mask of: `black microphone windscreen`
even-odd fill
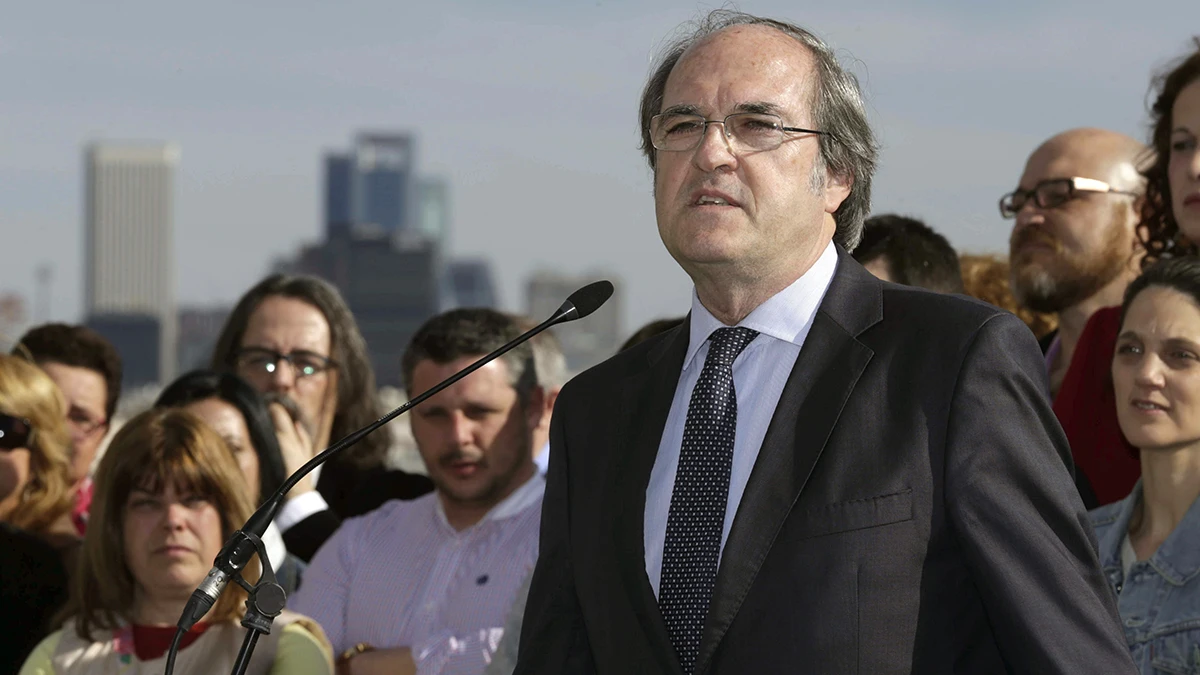
[[[586,317],[595,311],[609,299],[614,291],[613,284],[605,279],[588,285],[576,291],[566,300],[574,306],[577,313],[574,319]]]

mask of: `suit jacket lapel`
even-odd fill
[[[612,510],[614,547],[627,595],[654,653],[659,657],[663,672],[683,675],[672,646],[645,569],[644,522],[646,491],[689,342],[689,320],[685,319],[682,325],[647,354],[647,366],[632,373],[622,385],[627,394],[616,423],[629,431],[619,437],[630,439],[628,445],[619,449],[614,475],[621,478],[622,489],[615,491]]]
[[[838,268],[781,395],[723,549],[715,589],[697,659],[696,673],[706,673],[721,641],[733,621],[784,522],[808,480],[852,390],[874,353],[855,337],[882,318],[882,290],[879,282],[839,249]]]

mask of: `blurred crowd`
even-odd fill
[[[117,425],[114,416],[121,398],[121,358],[104,338],[81,325],[49,324],[30,329],[0,361],[0,554],[1,672],[42,673],[116,672],[109,664],[137,665],[135,672],[161,672],[180,612],[232,532],[314,454],[385,413],[355,318],[333,286],[314,277],[274,275],[247,290],[231,313],[206,369],[186,373],[165,387],[151,406]],[[1170,645],[1189,665],[1200,650],[1199,605],[1200,503],[1200,217],[1200,45],[1152,80],[1149,142],[1101,129],[1069,129],[1032,148],[1024,167],[1013,167],[1013,191],[998,197],[1000,215],[1013,223],[1007,256],[956,251],[933,227],[910,215],[876,215],[868,219],[853,259],[884,281],[976,298],[1018,315],[1043,346],[1048,394],[1072,453],[1080,501],[1090,509],[1100,560],[1124,617],[1161,615],[1153,631],[1128,631],[1135,662],[1154,645]],[[250,672],[301,673],[355,672],[508,673],[514,668],[524,600],[536,559],[552,411],[569,373],[553,334],[546,332],[421,404],[403,421],[420,462],[389,460],[389,430],[366,437],[295,484],[262,540],[268,556],[244,572],[254,582],[268,564],[289,598],[270,635],[258,643]],[[402,363],[406,396],[418,394],[534,326],[537,319],[482,309],[458,309],[430,318],[407,346]],[[176,672],[227,672],[237,658],[246,592],[231,583],[218,603],[182,639]],[[653,322],[632,336],[622,350],[682,323],[676,318]]]

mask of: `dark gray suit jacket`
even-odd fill
[[[784,389],[726,542],[696,670],[697,674],[772,673],[1089,673],[1134,673],[1112,596],[1098,565],[1095,537],[1072,481],[1068,445],[1049,405],[1043,360],[1033,335],[1016,317],[983,303],[879,282],[839,249],[838,269]],[[644,569],[643,525],[646,489],[689,340],[686,324],[579,375],[562,390],[552,420],[550,469],[543,510],[540,557],[532,581],[519,653],[518,675],[681,673]]]

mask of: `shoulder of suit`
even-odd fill
[[[633,372],[642,370],[664,351],[668,346],[686,326],[685,324],[653,336],[635,345],[617,353],[605,360],[573,377],[564,388],[586,388],[589,383],[607,382],[615,378],[621,378]]]
[[[946,327],[959,326],[965,329],[973,330],[992,319],[1010,313],[989,303],[964,295],[939,293],[923,289],[892,284],[883,284],[883,300],[884,322],[897,321]]]

